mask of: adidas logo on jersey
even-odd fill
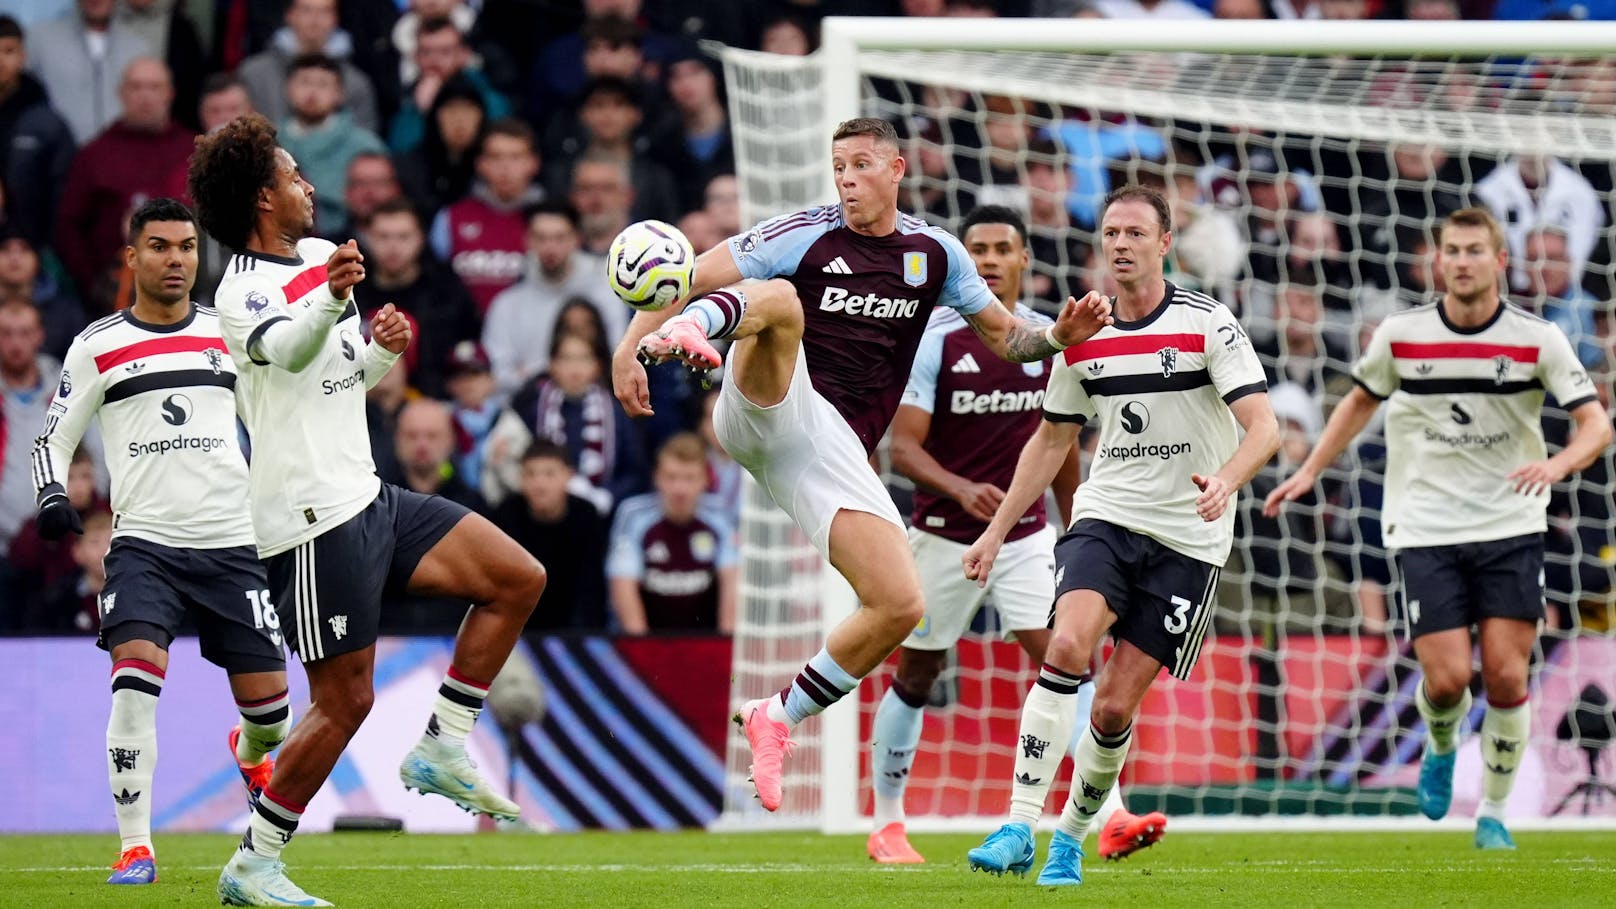
[[[846,275],[852,273],[850,268],[842,257],[838,256],[822,268],[822,272],[832,274],[841,274]]]
[[[972,354],[968,352],[954,363],[950,370],[954,373],[977,373],[981,372],[980,367]]]

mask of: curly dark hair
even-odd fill
[[[195,204],[199,221],[205,231],[224,246],[234,250],[243,249],[255,225],[259,190],[275,186],[277,131],[267,119],[255,113],[240,117],[212,133],[198,137],[188,173],[188,191]]]

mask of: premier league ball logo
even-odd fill
[[[245,305],[248,311],[255,317],[261,317],[267,313],[271,302],[264,294],[254,291],[249,292],[245,300]]]

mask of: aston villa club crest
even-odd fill
[[[1175,347],[1167,347],[1159,350],[1158,353],[1163,377],[1169,377],[1174,373],[1176,369],[1179,350]]]
[[[905,283],[910,286],[923,286],[927,281],[928,275],[927,256],[926,252],[906,252],[903,257],[903,275]]]

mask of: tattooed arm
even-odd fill
[[[1035,325],[1013,315],[1001,305],[996,303],[965,317],[970,326],[999,357],[1012,362],[1033,362],[1049,358],[1059,351],[1086,340],[1112,321],[1110,302],[1097,292],[1090,292],[1080,301],[1070,297],[1052,326]]]

